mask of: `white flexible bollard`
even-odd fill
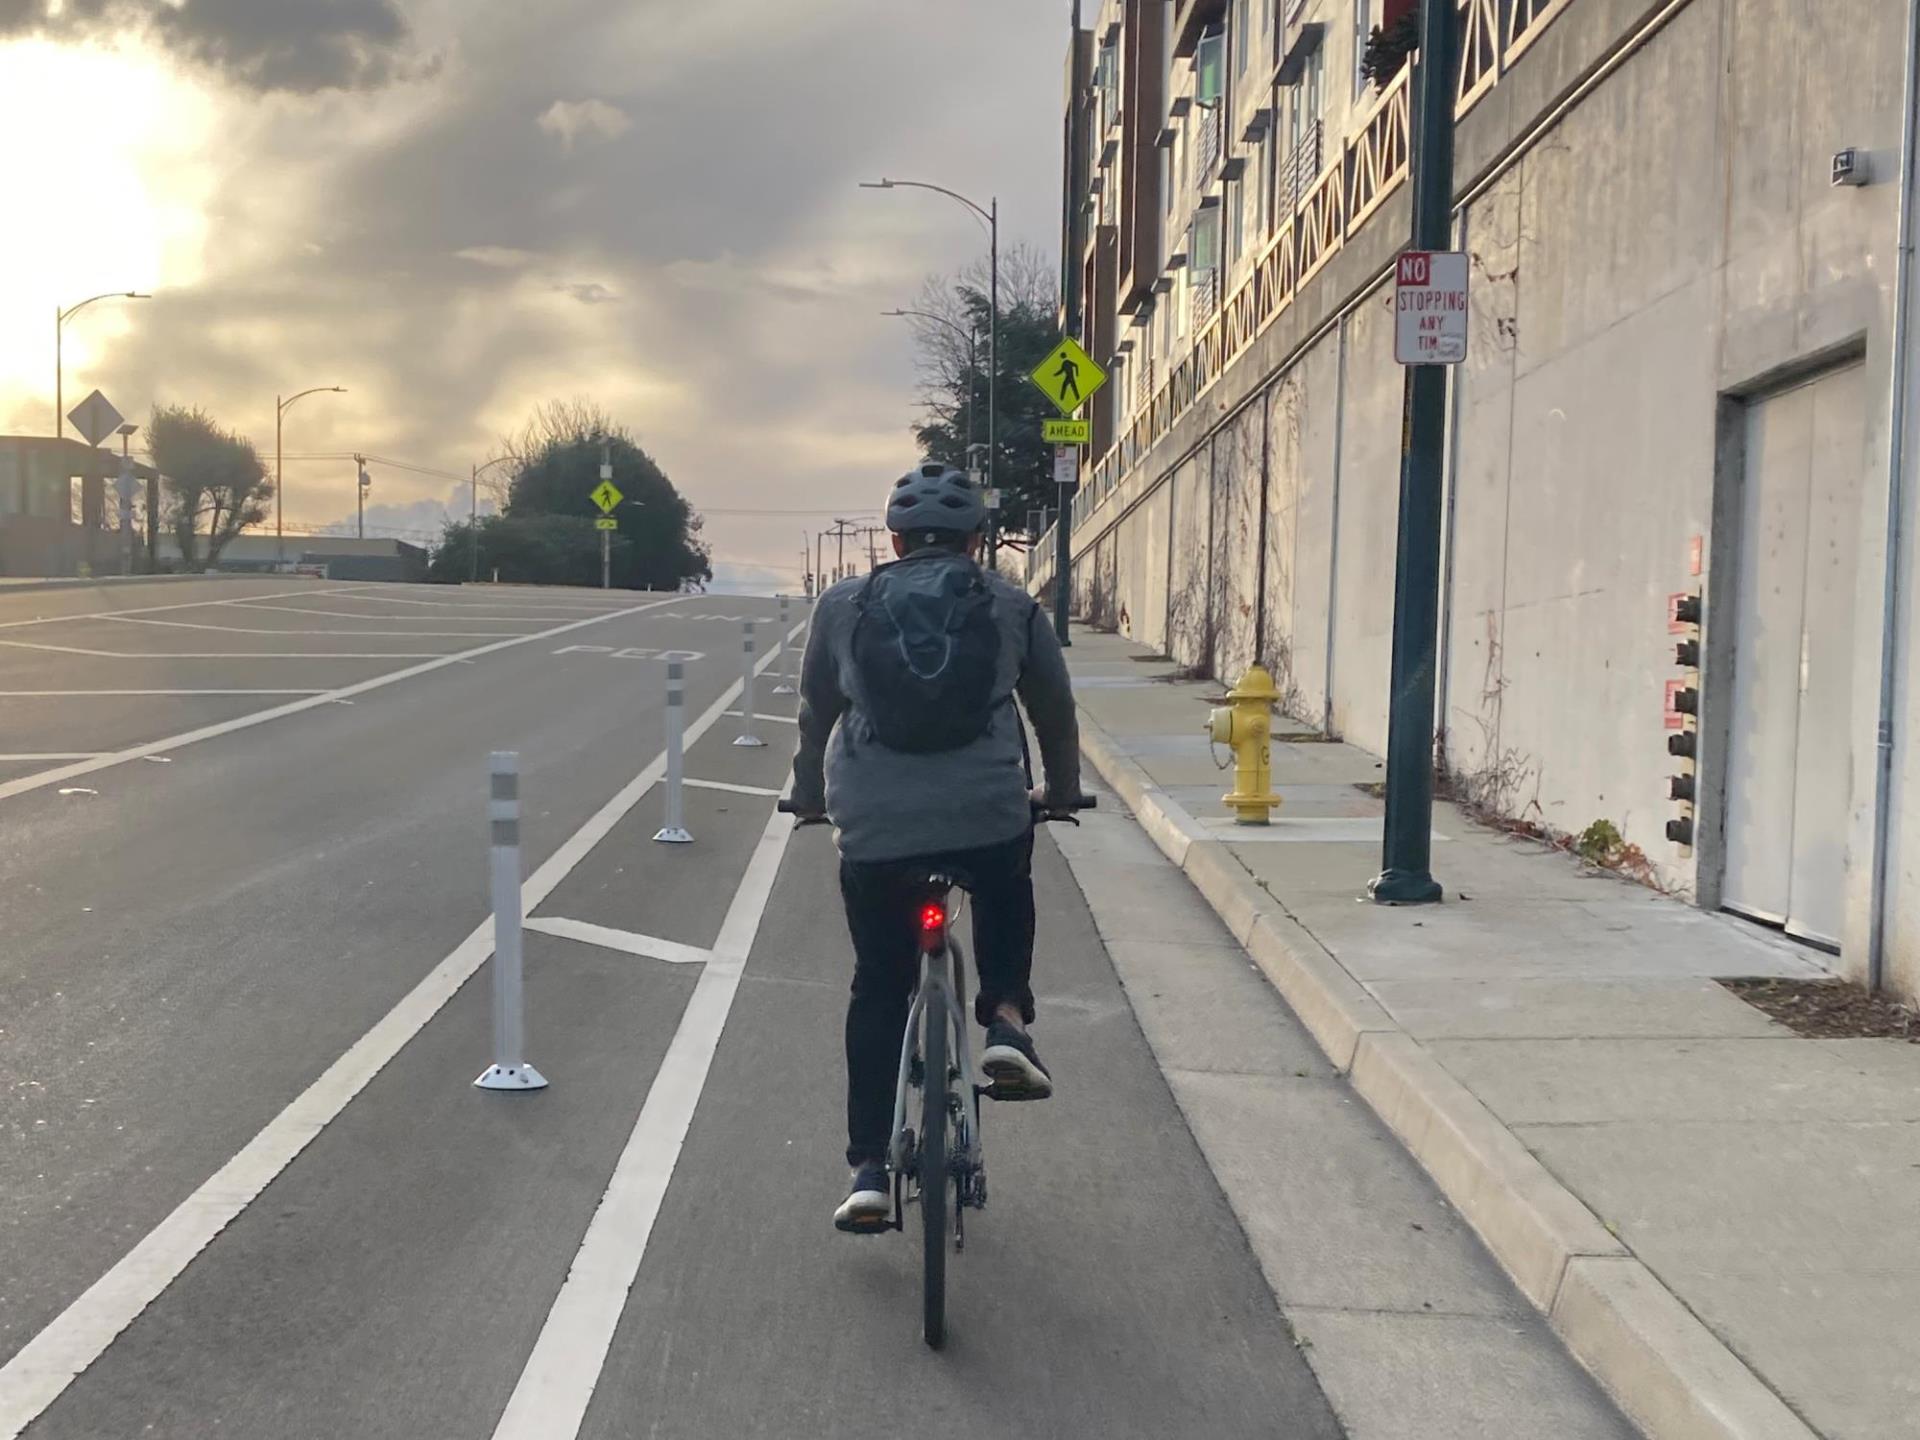
[[[684,826],[683,800],[684,690],[684,666],[680,660],[667,661],[666,726],[667,731],[665,813],[663,827],[652,837],[657,843],[690,844],[693,838]]]
[[[782,595],[778,597],[779,603],[779,626],[775,643],[776,660],[773,667],[781,677],[771,692],[776,695],[790,695],[796,693],[795,687],[791,684],[785,674],[787,639],[790,629],[788,596]]]
[[[490,796],[489,806],[491,887],[494,916],[494,937],[492,1006],[494,1061],[474,1082],[477,1087],[494,1090],[525,1091],[545,1088],[549,1082],[524,1059],[523,932],[522,928],[519,781],[517,752],[495,752],[491,757]]]
[[[754,621],[748,620],[743,623],[744,670],[741,697],[741,732],[732,743],[735,747],[764,747],[765,741],[754,734],[755,708],[755,658]]]

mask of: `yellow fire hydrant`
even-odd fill
[[[1268,825],[1271,811],[1282,803],[1279,797],[1271,793],[1270,748],[1271,716],[1279,694],[1268,671],[1256,662],[1226,696],[1229,705],[1211,709],[1207,728],[1212,742],[1231,746],[1235,757],[1235,790],[1223,797],[1223,803],[1234,811],[1237,825]]]

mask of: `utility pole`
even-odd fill
[[[356,491],[357,497],[357,535],[360,540],[365,540],[364,514],[366,493],[370,485],[370,479],[365,467],[365,458],[363,454],[356,453],[353,457],[356,463],[357,471]]]
[[[1443,893],[1431,873],[1435,683],[1447,380],[1445,365],[1418,364],[1407,366],[1393,627],[1382,871],[1368,885],[1368,895],[1379,904],[1419,904],[1439,902]],[[1427,0],[1421,5],[1421,33],[1413,77],[1412,192],[1412,250],[1448,251],[1452,235],[1454,116],[1452,88],[1455,6]]]

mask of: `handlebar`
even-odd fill
[[[778,813],[796,816],[800,825],[828,823],[824,816],[811,815],[796,809],[791,799],[783,796],[777,802]],[[1077,825],[1071,814],[1057,814],[1036,802],[1030,806],[1034,823],[1044,823],[1057,819],[1065,819]],[[1083,795],[1077,799],[1070,808],[1075,812],[1097,809],[1097,797]]]

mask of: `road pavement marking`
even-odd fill
[[[186,1268],[342,1111],[471,978],[492,952],[491,914],[416,986],[228,1162],[181,1203],[98,1280],[0,1367],[0,1440],[16,1440]],[[522,885],[523,911],[536,909],[658,781],[666,768],[664,750],[558,848]],[[780,857],[776,848],[770,870],[763,859],[769,841],[763,836],[715,945],[716,961],[706,967],[665,1061],[672,1064],[691,1015],[711,1008],[717,988],[708,978],[730,972],[736,987],[744,951],[737,911],[750,889],[758,889],[763,910]],[[689,746],[716,723],[743,686],[737,679],[687,729]],[[783,848],[788,818],[776,813],[768,828]],[[241,727],[231,724],[194,733],[198,737]],[[277,709],[290,713],[325,699]],[[34,776],[35,785],[65,777]],[[656,608],[646,604],[620,615]]]
[[[259,652],[234,651],[224,652],[120,652],[33,642],[0,640],[0,646],[87,657],[132,660],[210,659],[214,660],[307,659],[411,659],[426,660],[479,654],[480,650],[445,652]],[[557,629],[517,639],[538,639],[562,632]],[[296,635],[303,632],[272,632]]]
[[[232,604],[232,600],[196,600],[155,606],[140,607],[116,611],[82,612],[72,614],[40,616],[24,619],[0,621],[0,629],[14,628],[134,615],[144,615],[178,610]],[[297,591],[273,592],[245,598],[258,600],[279,598],[310,597],[316,594],[338,594],[336,590],[315,588],[310,586]],[[0,592],[0,600],[11,598]]]
[[[769,818],[724,920],[710,963],[705,966],[657,1071],[623,1153],[493,1435],[493,1440],[575,1440],[588,1407],[692,1120],[792,831],[792,818],[776,811]]]
[[[0,800],[148,755],[177,750],[181,747],[326,705],[350,701],[356,696],[483,656],[615,619],[647,612],[673,602],[657,601],[602,616],[587,617],[549,630],[497,641],[485,646],[433,657],[352,657],[348,658],[418,658],[424,662],[389,672],[343,687],[321,692],[167,738],[151,741],[91,761],[79,762],[48,772],[0,784]],[[227,656],[193,658],[254,659],[258,656]],[[312,658],[304,656],[270,658]]]
[[[674,964],[705,964],[713,958],[712,951],[656,937],[561,917],[531,917],[522,921],[525,929],[644,958],[650,958]]]
[[[104,752],[80,752],[44,753],[24,753],[0,754],[0,762],[76,761],[96,758]]]
[[[772,714],[757,711],[752,718],[757,721],[768,721],[797,726],[799,722],[798,717]],[[734,710],[727,713],[730,717],[745,718],[742,712]]]
[[[387,620],[392,621],[445,621],[470,619],[476,621],[541,625],[549,624],[553,616],[537,616],[492,614],[411,616],[399,613],[375,613],[361,614],[345,611],[239,601],[224,602],[230,607],[279,613],[286,613],[363,621]],[[311,633],[293,631],[271,633]]]
[[[372,631],[348,629],[323,629],[307,628],[295,629],[230,626],[122,616],[103,617],[120,623],[233,634],[266,635],[293,638],[308,636],[348,636],[354,638],[454,638],[473,639],[506,638],[513,632],[442,632],[413,630],[407,631]]]
[[[138,697],[171,697],[306,696],[326,694],[324,690],[311,688],[293,689],[102,689],[80,690],[0,690],[0,699],[25,698]]]
[[[784,791],[775,789],[728,782],[686,777],[682,782],[686,787],[712,790],[744,795],[771,798],[779,797]]]

